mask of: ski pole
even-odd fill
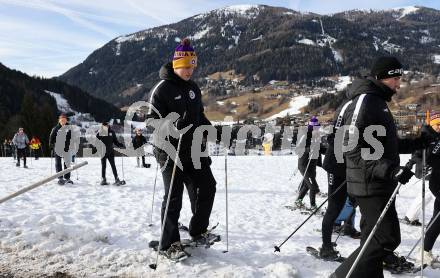
[[[331,194],[310,214],[294,231],[279,245],[278,246],[274,246],[275,250],[274,252],[280,252],[280,249],[293,235],[307,222],[324,204],[340,190],[345,183],[346,185],[346,181],[345,181],[341,183],[335,191]]]
[[[161,250],[162,246],[162,240],[167,217],[169,205],[171,197],[173,186],[176,170],[177,163],[179,159],[179,155],[181,144],[183,134],[180,134],[174,163],[172,173],[170,184],[168,192],[167,200],[164,213],[164,216],[162,220],[161,231],[157,253],[156,257],[156,261],[154,264],[150,264],[149,267],[152,269],[156,270],[157,268],[158,263],[159,259],[159,254]]]
[[[338,233],[338,235],[334,243],[335,245],[337,242],[337,241],[341,235],[343,230],[344,230],[347,224],[346,223],[352,218],[356,211],[356,209],[354,206],[353,209],[351,213],[349,215],[344,221],[344,225],[343,225]],[[354,227],[354,222],[353,225]]]
[[[391,206],[399,190],[402,185],[400,182],[399,184],[395,189],[387,204],[386,205],[378,219],[378,220],[373,228],[364,244],[361,249],[359,253],[351,267],[346,277],[347,278],[349,278],[353,272],[359,262],[369,243],[373,237],[378,227],[381,223],[386,213]]]
[[[156,165],[156,169],[154,182],[153,191],[152,201],[151,208],[150,218],[150,222],[149,226],[151,227],[153,224],[153,215],[154,203],[156,187],[158,172],[159,167],[159,163],[157,161]]]
[[[433,224],[440,216],[440,211],[439,211],[427,227],[425,231],[425,233],[430,229]],[[421,239],[421,236],[414,245],[406,257],[406,259],[408,259],[419,243]]]
[[[227,247],[225,251],[223,251],[223,253],[227,253],[229,251],[228,230],[228,187],[227,162],[227,154],[228,156],[227,149],[226,148],[225,155],[225,190],[226,210],[226,247]]]

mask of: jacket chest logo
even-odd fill
[[[173,99],[178,100],[182,98],[181,95],[179,95]]]
[[[190,89],[189,94],[190,99],[193,99],[191,100],[195,99],[195,93],[192,89],[191,91]]]

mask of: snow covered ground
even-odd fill
[[[313,96],[297,96],[299,97],[294,97],[289,104],[289,108],[284,110],[274,115],[265,120],[270,120],[275,119],[279,117],[284,117],[288,115],[300,114],[301,113],[300,109],[308,105],[308,104]]]
[[[76,277],[307,277],[328,277],[339,263],[318,261],[305,253],[305,247],[309,245],[320,247],[321,235],[313,229],[320,228],[322,217],[314,217],[282,247],[281,253],[273,253],[273,246],[283,241],[307,216],[285,209],[284,205],[291,203],[295,197],[295,191],[301,179],[298,174],[292,181],[288,181],[296,165],[296,156],[243,156],[229,158],[229,253],[222,253],[226,249],[225,232],[225,210],[224,157],[213,157],[212,169],[218,182],[216,198],[211,219],[211,225],[221,222],[216,232],[222,235],[223,241],[208,249],[201,248],[190,250],[194,256],[181,263],[171,263],[161,259],[155,272],[148,267],[155,255],[147,246],[149,241],[159,237],[159,208],[163,191],[162,179],[159,175],[153,218],[154,226],[148,227],[153,189],[155,162],[148,158],[154,168],[136,168],[135,158],[124,158],[126,186],[99,186],[100,176],[100,161],[96,158],[88,158],[89,165],[82,168],[72,175],[75,185],[59,186],[53,182],[0,205],[0,275],[9,272],[21,277],[34,277],[54,274],[58,272],[67,273]],[[0,198],[43,178],[50,175],[50,159],[45,158],[29,163],[30,169],[17,168],[11,158],[0,158]],[[412,198],[421,187],[420,183],[412,185],[416,180],[412,179],[409,184],[403,187],[397,200],[397,209],[401,217]],[[398,251],[405,256],[421,233],[419,228],[402,225],[402,243]],[[360,243],[356,240],[343,237],[338,240],[338,248],[345,257]],[[190,214],[189,202],[185,192],[181,221],[188,225]],[[327,178],[322,169],[318,167],[318,181],[322,191],[327,192]],[[427,269],[424,277],[440,277],[440,270]],[[385,277],[414,277],[414,275],[392,275],[386,271]],[[432,203],[427,206],[427,220],[432,215]],[[121,157],[116,160],[121,178]],[[114,181],[108,168],[107,179]],[[402,160],[402,166],[409,157],[405,156]],[[438,255],[438,244],[433,249]],[[357,228],[360,222],[357,214]],[[318,198],[318,204],[324,199]],[[182,237],[188,236],[182,231]]]

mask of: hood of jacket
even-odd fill
[[[389,88],[389,87],[377,80],[372,77],[368,77],[366,78],[362,78],[354,80],[352,84],[347,91],[346,95],[348,99],[352,99],[362,94],[373,94],[378,96],[382,98],[387,102],[391,101],[392,96],[397,93]]]

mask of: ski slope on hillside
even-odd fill
[[[160,238],[159,213],[163,190],[162,179],[159,174],[153,217],[153,226],[149,227],[155,169],[156,163],[150,158],[146,158],[152,165],[151,169],[136,168],[136,158],[124,158],[124,174],[127,184],[121,187],[109,186],[100,186],[100,159],[87,157],[89,164],[71,175],[75,185],[59,186],[53,182],[0,205],[0,273],[12,273],[18,276],[35,277],[60,273],[67,273],[76,277],[303,277],[307,278],[328,277],[339,263],[319,261],[308,255],[304,249],[309,245],[319,248],[322,236],[314,230],[321,227],[322,217],[314,217],[295,234],[281,249],[281,253],[274,253],[273,247],[281,242],[305,219],[305,215],[285,209],[284,205],[291,204],[296,196],[295,191],[300,181],[300,174],[288,181],[296,166],[296,156],[245,156],[239,157],[229,157],[229,253],[223,253],[226,248],[224,165],[224,157],[213,157],[212,169],[218,183],[211,224],[221,223],[215,231],[221,235],[223,240],[208,249],[191,249],[192,257],[181,263],[170,263],[162,258],[155,272],[148,267],[156,255],[148,247],[148,241]],[[50,175],[51,161],[48,157],[28,163],[30,169],[17,168],[11,158],[0,158],[0,198]],[[413,178],[410,183],[401,189],[396,204],[400,217],[422,184],[412,185],[417,180]],[[421,233],[419,228],[401,225],[402,243],[396,251],[406,255]],[[358,246],[359,241],[342,236],[338,241],[338,249],[345,257]],[[181,219],[184,224],[188,224],[191,214],[188,198],[185,193]],[[318,182],[322,191],[327,192],[327,179],[324,171],[318,167]],[[440,270],[426,269],[425,277],[440,277]],[[387,271],[384,277],[414,277],[414,275],[392,275]],[[427,220],[431,217],[433,203],[427,205]],[[117,157],[116,161],[120,178],[122,158]],[[107,178],[112,183],[113,178],[108,167]],[[402,166],[407,160],[409,156],[402,156]],[[434,253],[439,254],[438,244],[434,248]],[[359,230],[359,213],[355,223]],[[318,205],[324,198],[318,197]],[[80,163],[86,158],[79,158]],[[182,237],[188,236],[181,232]]]

